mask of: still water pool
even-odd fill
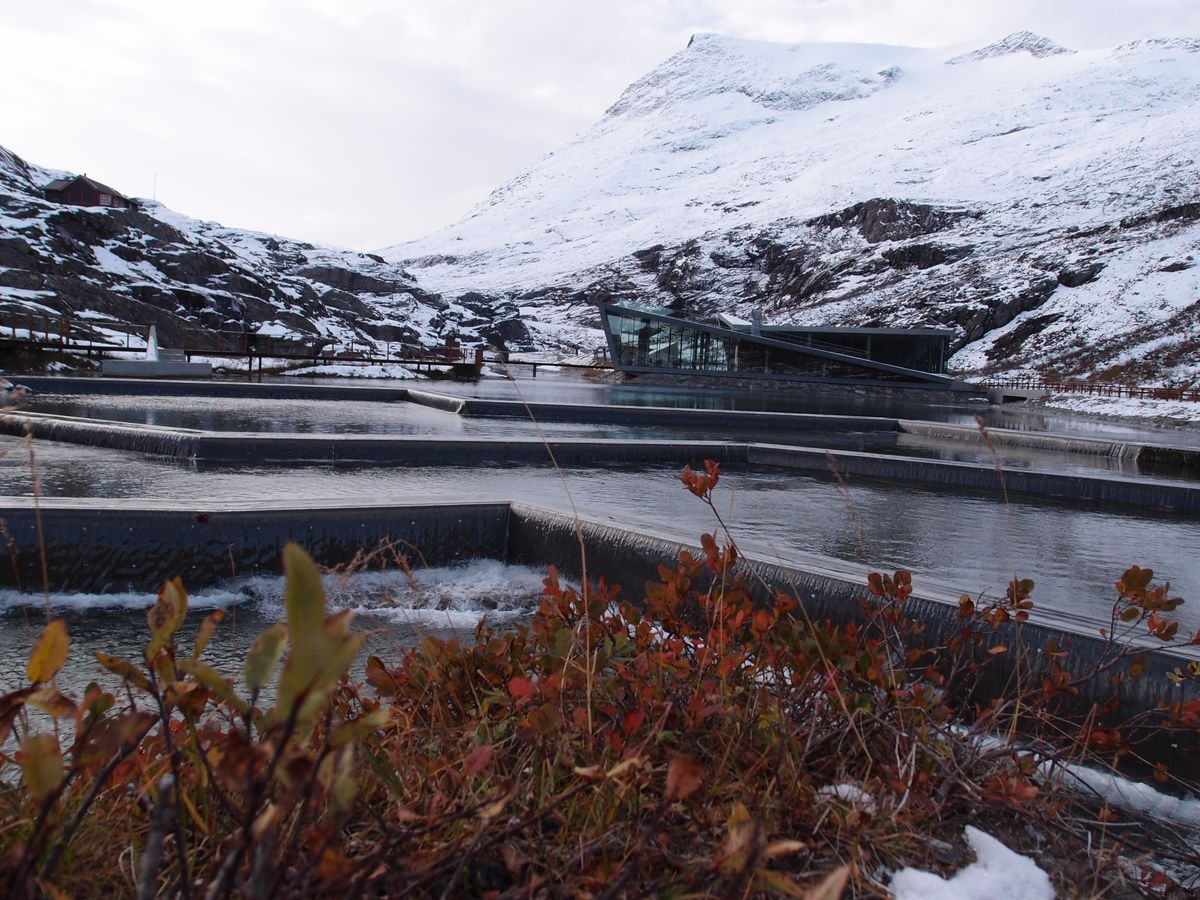
[[[1116,579],[1131,563],[1151,567],[1189,601],[1180,610],[1186,628],[1200,627],[1200,521],[1188,517],[1018,497],[1004,504],[999,491],[960,491],[855,479],[843,488],[830,481],[774,471],[744,471],[733,467],[717,491],[718,508],[746,553],[787,561],[799,554],[816,554],[861,564],[862,569],[910,568],[916,583],[996,597],[1014,574],[1036,580],[1035,602],[1091,632],[1107,623]],[[425,500],[515,500],[690,541],[715,527],[710,513],[679,485],[674,468],[598,466],[561,470],[529,465],[442,469],[426,466],[337,467],[328,465],[244,466],[204,465],[81,446],[0,437],[0,495],[42,497],[165,500],[203,507],[223,501],[335,500],[407,503]],[[61,396],[47,400],[62,413],[210,430],[468,436],[531,435],[531,426],[524,421],[470,419],[406,403]],[[599,385],[544,375],[519,381],[520,394],[530,400],[903,416],[968,423],[978,407],[926,407],[862,398],[837,404],[827,396],[772,395]],[[750,432],[721,426],[718,413],[707,429],[546,424],[547,435],[790,441],[825,447],[990,462],[990,453],[973,445],[887,433]],[[424,630],[468,627],[484,615],[503,622],[528,615],[540,584],[540,573],[504,572],[525,600],[460,609],[408,597],[385,609],[375,600],[357,605],[377,647],[395,651]],[[146,598],[56,598],[81,646],[136,656]],[[230,662],[280,612],[269,587],[231,584],[207,602],[231,608],[217,652]],[[1200,444],[1196,433],[1161,432],[1064,417],[983,408],[989,424],[1127,440]],[[40,596],[0,597],[0,647],[14,663],[0,667],[0,677],[11,683],[43,618]],[[1002,447],[1005,464],[1057,470],[1138,474],[1120,461]],[[487,379],[474,386],[439,384],[436,389],[515,399],[513,383]]]

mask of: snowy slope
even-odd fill
[[[1200,40],[1139,41],[1109,50],[1075,52],[1037,35],[1019,33],[983,48],[920,49],[869,45],[780,45],[704,35],[631,86],[594,126],[502,187],[460,221],[436,235],[381,251],[428,289],[452,296],[470,291],[518,304],[538,339],[598,343],[589,300],[609,298],[656,303],[687,311],[766,309],[769,321],[832,324],[947,324],[960,334],[954,366],[966,372],[1030,369],[1083,373],[1118,371],[1139,380],[1186,380],[1200,376],[1200,267],[1193,265],[1200,246]]]
[[[184,327],[237,330],[245,326],[269,336],[330,339],[338,343],[443,345],[450,336],[465,342],[519,340],[526,336],[511,305],[468,298],[450,302],[421,289],[405,270],[374,255],[334,249],[195,220],[143,199],[138,211],[75,207],[46,201],[40,188],[63,173],[32,166],[0,147],[0,312],[28,312],[95,321],[107,319],[144,326],[155,323],[164,342],[174,345]]]

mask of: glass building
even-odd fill
[[[947,329],[857,328],[777,326],[761,326],[722,315],[714,322],[689,321],[669,315],[667,310],[640,309],[610,304],[600,304],[601,318],[615,369],[630,373],[686,373],[724,377],[827,382],[853,382],[951,388],[953,380],[945,373],[953,331]]]

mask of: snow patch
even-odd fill
[[[976,854],[976,861],[947,880],[933,873],[907,868],[896,873],[889,885],[896,900],[1041,900],[1054,900],[1055,894],[1048,875],[1030,859],[1012,851],[997,839],[972,826],[966,826],[965,831],[966,840]]]

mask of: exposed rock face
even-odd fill
[[[920,204],[887,198],[875,198],[840,211],[808,220],[809,225],[815,227],[838,228],[855,227],[870,244],[886,241],[903,240],[944,231],[969,214],[965,211],[941,209],[927,204]]]
[[[452,338],[466,344],[507,341],[520,345],[529,339],[512,304],[466,307],[420,288],[409,273],[379,256],[325,248],[189,219],[146,200],[140,210],[104,210],[61,205],[45,201],[38,186],[54,177],[0,147],[0,310],[21,310],[80,319],[108,319],[141,326],[155,325],[164,344],[178,343],[185,328],[237,331],[246,328],[277,336],[304,337],[365,345],[401,342],[435,347]]]

